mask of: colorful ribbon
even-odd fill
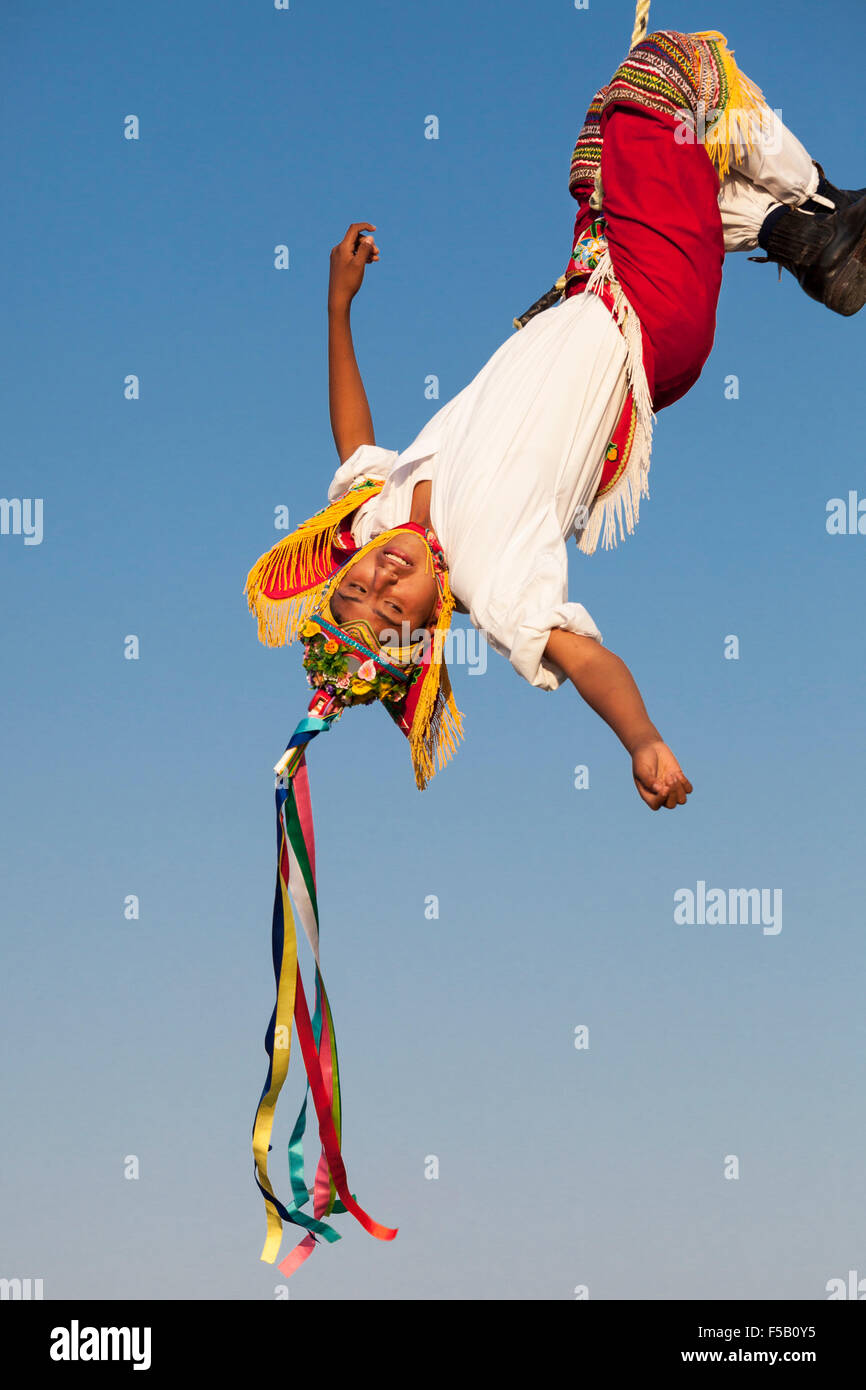
[[[265,1200],[267,1231],[261,1259],[273,1264],[279,1251],[284,1220],[307,1231],[303,1239],[278,1267],[287,1278],[313,1252],[319,1236],[331,1244],[341,1235],[320,1218],[349,1211],[371,1235],[384,1240],[394,1239],[398,1231],[373,1221],[350,1192],[341,1152],[341,1104],[336,1039],[331,1011],[320,968],[313,824],[305,752],[310,739],[331,727],[334,717],[320,718],[308,715],[297,727],[285,751],[292,756],[275,783],[278,864],[272,924],[272,949],[277,997],[264,1039],[269,1068],[256,1113],[252,1133],[255,1181]],[[276,1104],[289,1068],[293,1015],[307,1075],[305,1096],[289,1142],[288,1155],[292,1201],[285,1205],[276,1197],[269,1177],[267,1160]],[[322,1148],[312,1190],[305,1185],[303,1148],[307,1099],[312,1090]],[[314,1016],[311,1021],[299,964],[292,900],[315,959],[316,985]],[[300,1210],[314,1196],[313,1216]]]

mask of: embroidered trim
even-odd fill
[[[753,147],[756,138],[755,118],[762,116],[766,103],[761,89],[738,68],[724,35],[715,30],[686,35],[675,31],[657,31],[633,47],[608,84],[599,91],[591,103],[572,154],[568,189],[579,202],[587,201],[600,176],[603,142],[600,122],[608,105],[625,102],[681,119],[690,115],[700,139],[721,178],[730,168],[732,151],[736,157]]]
[[[595,219],[576,241],[569,266],[569,281],[583,280],[585,286],[579,292],[596,294],[610,311],[625,341],[628,392],[613,435],[607,446],[598,488],[592,502],[586,526],[574,535],[579,549],[588,554],[594,553],[600,536],[604,549],[617,545],[617,527],[620,539],[632,533],[639,517],[640,496],[649,496],[648,478],[651,456],[652,429],[655,418],[643,361],[642,333],[639,319],[616,278],[605,233],[605,219],[601,217]]]

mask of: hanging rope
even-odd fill
[[[634,29],[632,35],[630,47],[632,48],[644,39],[647,32],[650,7],[650,0],[637,0]]]

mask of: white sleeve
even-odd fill
[[[491,646],[509,659],[516,671],[534,686],[546,690],[555,690],[568,679],[565,672],[543,655],[551,629],[560,628],[602,642],[602,635],[584,605],[568,601],[568,569],[566,545],[554,517],[550,518],[513,538],[503,546],[497,565],[466,598],[472,623],[484,632]]]
[[[329,487],[328,496],[329,502],[335,502],[344,496],[351,486],[367,478],[379,480],[387,479],[395,462],[399,455],[396,451],[387,450],[376,445],[362,444],[338,468]]]

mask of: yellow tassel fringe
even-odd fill
[[[323,565],[329,565],[331,551],[342,522],[364,502],[378,494],[384,485],[384,479],[355,485],[344,497],[322,509],[260,557],[249,572],[244,589],[250,611],[257,615],[259,640],[267,646],[287,645],[296,640],[302,627],[318,606],[331,575],[290,598],[270,598],[264,589],[300,587]]]
[[[732,51],[728,50],[726,37],[717,31],[707,31],[692,35],[696,40],[713,41],[717,46],[728,85],[728,100],[722,113],[704,138],[704,146],[721,179],[730,171],[732,157],[738,159],[753,149],[755,141],[755,118],[766,114],[766,103],[762,90],[737,67]]]
[[[444,574],[441,609],[432,636],[431,664],[423,685],[415,711],[409,742],[417,788],[423,790],[438,769],[444,767],[454,754],[463,736],[462,714],[457,707],[442,652],[443,644],[449,630],[455,603],[448,579]]]

